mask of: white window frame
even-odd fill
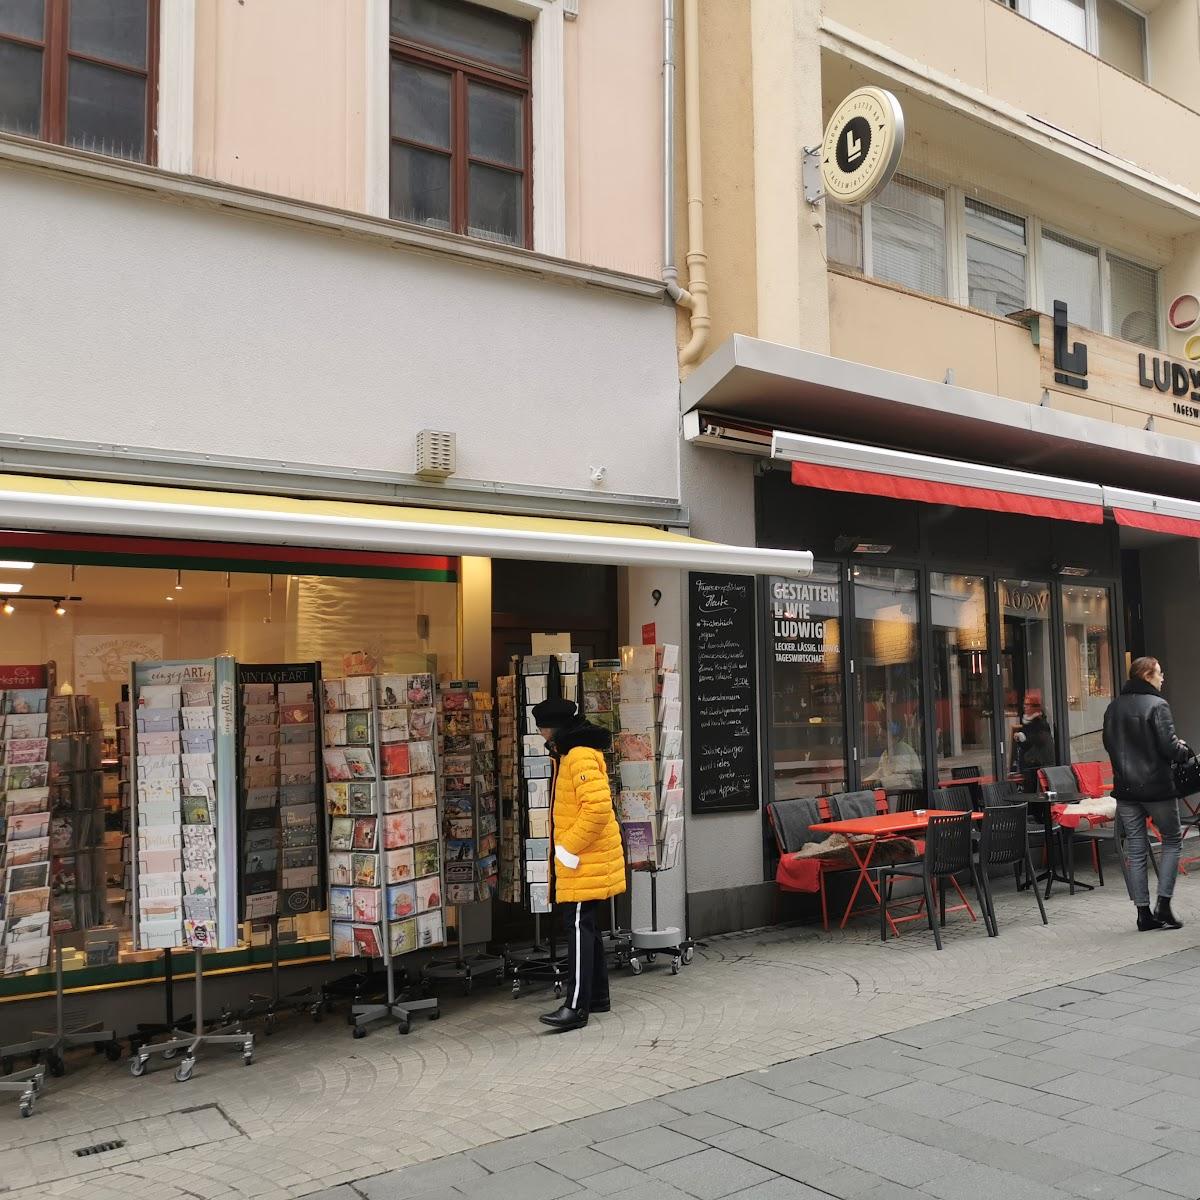
[[[1099,57],[1099,17],[1097,0],[1084,0],[1085,10],[1085,30],[1086,46],[1079,47],[1095,57]],[[1114,0],[1119,4],[1142,19],[1144,32],[1143,43],[1143,82],[1150,84],[1150,22],[1147,14],[1128,0]],[[1008,7],[1027,19],[1031,20],[1029,0],[1000,0]],[[1046,28],[1035,21],[1042,28]]]
[[[1156,328],[1154,349],[1163,349],[1163,329],[1161,268],[1123,251],[1112,250],[1090,239],[1080,237],[1063,229],[1050,226],[1046,231],[1070,240],[1097,252],[1099,263],[1100,308],[1102,329],[1093,331],[1122,341],[1120,332],[1112,329],[1112,298],[1109,254],[1154,273],[1158,284],[1155,309]],[[1050,313],[1055,298],[1045,293],[1044,280],[1039,280],[1041,288],[1038,294],[1041,298],[1040,311]],[[1039,228],[1038,253],[1040,258],[1041,246],[1041,228]]]
[[[566,150],[564,6],[556,0],[470,0],[478,5],[528,21],[532,24],[532,62],[533,180],[533,250],[548,255],[566,258]],[[366,124],[365,183],[367,213],[387,219],[390,214],[390,0],[367,0],[366,43]]]
[[[1030,307],[1031,298],[1039,294],[1034,288],[1035,258],[1033,234],[1034,220],[1029,214],[1000,200],[973,193],[968,198],[997,209],[1025,223],[1025,246],[1022,250],[981,233],[969,233],[966,214],[967,193],[961,188],[947,189],[947,196],[953,195],[954,257],[957,269],[954,278],[953,301],[963,307],[971,308],[969,301],[969,253],[967,245],[968,237],[973,237],[997,248],[1013,252],[1023,253],[1026,261],[1025,280],[1025,306]],[[993,316],[1004,316],[1004,314],[986,314]],[[1040,241],[1040,224],[1037,234]],[[972,308],[976,312],[985,311]]]

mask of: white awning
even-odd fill
[[[294,498],[284,496],[184,489],[29,476],[0,475],[0,526],[15,530],[42,530],[150,537],[199,538],[275,545],[579,562],[802,577],[812,573],[812,553],[728,545],[635,525]]]

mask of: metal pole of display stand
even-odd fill
[[[471,994],[474,976],[494,974],[496,984],[503,983],[505,971],[505,961],[503,957],[481,953],[468,956],[465,951],[464,914],[465,904],[458,904],[456,922],[456,935],[457,955],[453,958],[433,958],[422,969],[421,977],[423,982],[438,980],[458,980],[463,984],[464,994]]]
[[[130,1060],[130,1072],[135,1078],[144,1075],[149,1058],[156,1053],[168,1060],[182,1051],[184,1056],[174,1073],[177,1082],[185,1082],[190,1079],[195,1067],[197,1051],[209,1044],[240,1045],[244,1062],[248,1066],[253,1062],[254,1034],[242,1029],[240,1020],[217,1026],[207,1032],[204,1027],[203,968],[203,951],[197,946],[194,950],[195,994],[194,1031],[190,1034],[178,1032],[166,1041],[146,1046],[140,1046]]]
[[[647,963],[652,963],[659,953],[671,955],[671,974],[677,974],[681,966],[690,964],[694,956],[694,943],[692,939],[683,937],[680,928],[670,926],[660,929],[658,925],[657,890],[657,869],[651,867],[649,872],[651,883],[651,927],[632,930],[632,953],[629,965],[636,976],[643,970],[639,951],[644,956]]]
[[[62,936],[58,935],[54,937],[55,957],[55,981],[56,1021],[54,1030],[34,1030],[35,1041],[27,1044],[28,1050],[19,1050],[18,1053],[40,1051],[51,1074],[61,1077],[66,1071],[64,1053],[67,1048],[89,1045],[102,1049],[110,1061],[116,1061],[120,1056],[120,1045],[113,1030],[103,1029],[100,1021],[72,1029],[67,1029],[65,1016]],[[7,1047],[0,1055],[7,1057]]]
[[[374,1003],[356,1004],[352,1006],[353,1036],[357,1038],[365,1037],[367,1032],[366,1025],[381,1019],[392,1019],[398,1021],[398,1033],[406,1036],[410,1031],[412,1013],[426,1011],[430,1021],[440,1019],[439,1001],[435,998],[413,998],[397,999],[392,962],[388,959],[385,966],[387,985],[386,1003]]]
[[[277,1013],[285,1011],[307,1010],[317,1022],[321,1019],[322,1001],[314,996],[312,986],[306,986],[286,994],[281,993],[278,930],[281,915],[277,913],[267,918],[270,926],[271,972],[271,994],[250,993],[250,1003],[241,1015],[244,1020],[250,1019],[265,1013],[264,1031],[268,1036],[272,1033]]]
[[[629,965],[632,949],[632,931],[620,928],[617,912],[616,897],[609,899],[610,917],[610,928],[601,936],[605,951],[611,960],[610,965],[618,969]]]

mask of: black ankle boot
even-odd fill
[[[1163,928],[1163,922],[1151,912],[1150,906],[1138,906],[1137,927],[1139,931],[1149,931]]]
[[[1154,914],[1155,918],[1163,927],[1171,929],[1179,929],[1183,927],[1183,923],[1173,914],[1170,898],[1159,897],[1156,910]]]
[[[545,1014],[539,1017],[540,1022],[559,1032],[582,1028],[588,1024],[588,1014],[586,1010],[576,1009],[564,1005],[551,1013]]]

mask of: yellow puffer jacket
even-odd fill
[[[560,904],[607,899],[626,891],[625,864],[619,828],[615,815],[605,761],[600,749],[610,739],[607,731],[588,725],[560,733],[560,758],[554,790],[553,823],[555,858],[556,899]],[[577,858],[578,865],[567,864]]]

